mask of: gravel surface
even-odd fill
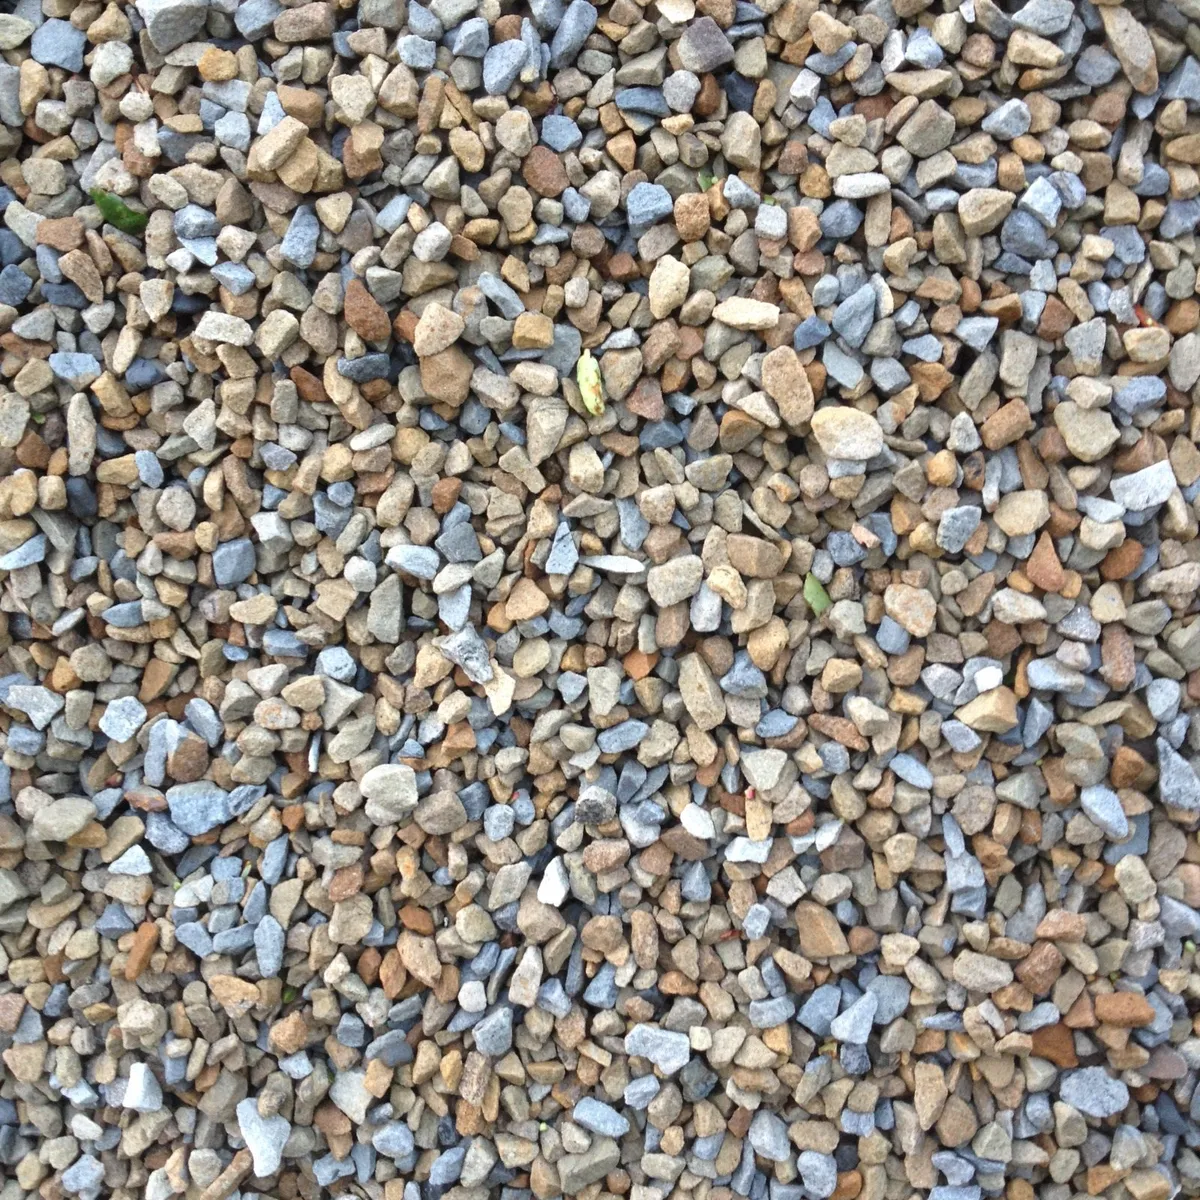
[[[0,29],[0,1200],[314,1200],[332,1192],[376,1200],[1074,1200],[1200,1196],[1200,403],[1200,0],[875,0],[839,7],[814,0],[529,0],[16,0]]]

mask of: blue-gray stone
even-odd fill
[[[782,1025],[793,1018],[796,1012],[795,1003],[790,997],[781,996],[768,999],[750,1001],[748,1014],[751,1022],[756,1028],[765,1029]]]
[[[799,718],[780,709],[772,709],[763,715],[755,727],[756,736],[765,739],[771,739],[784,737],[794,729]]]
[[[1102,87],[1111,82],[1120,69],[1119,61],[1100,45],[1091,45],[1084,49],[1075,61],[1075,76],[1090,88]]]
[[[232,815],[230,794],[209,781],[198,781],[193,783],[178,784],[168,789],[166,795],[171,821],[182,833],[199,836],[229,821]]]
[[[331,1153],[325,1155],[311,1163],[314,1178],[322,1188],[328,1188],[339,1179],[347,1177],[356,1173],[356,1168],[352,1159],[348,1158],[339,1160]]]
[[[524,41],[515,38],[492,45],[485,54],[483,62],[483,85],[486,92],[493,96],[503,96],[517,79],[529,56],[529,48]]]
[[[563,521],[557,527],[544,568],[546,573],[552,575],[569,575],[578,563],[579,555],[567,523]]]
[[[0,556],[0,569],[11,571],[39,563],[45,560],[47,541],[45,534],[39,533],[14,549]]]
[[[737,655],[731,668],[720,680],[720,686],[726,693],[741,697],[758,699],[767,696],[767,683],[764,673],[752,662],[747,651],[741,651]]]
[[[871,981],[866,991],[876,997],[877,1005],[873,1019],[876,1027],[883,1027],[900,1017],[907,1009],[912,985],[902,976],[879,975]]]
[[[249,120],[243,112],[227,112],[213,123],[213,133],[221,144],[246,152],[252,142],[252,130]]]
[[[898,777],[915,787],[928,790],[933,784],[933,776],[927,767],[914,757],[906,753],[901,753],[894,756],[888,764]]]
[[[414,33],[420,36],[436,40],[441,38],[445,31],[442,21],[426,7],[414,2],[408,5],[408,27]]]
[[[135,358],[125,372],[124,380],[127,390],[134,393],[145,391],[168,378],[165,369],[156,361],[143,358]],[[138,451],[138,455],[147,455],[157,461],[156,455],[149,451]]]
[[[937,544],[948,553],[960,553],[983,519],[981,508],[969,505],[948,509],[940,519],[936,537]]]
[[[966,317],[957,324],[955,331],[957,337],[974,350],[982,352],[990,346],[998,329],[999,321],[993,317]],[[937,361],[935,358],[928,361]]]
[[[1125,1083],[1109,1074],[1104,1067],[1094,1066],[1069,1072],[1063,1077],[1060,1088],[1060,1099],[1085,1115],[1097,1118],[1106,1118],[1122,1112],[1129,1104],[1129,1091]]]
[[[254,929],[248,925],[243,924],[232,929],[221,931],[213,936],[213,951],[219,954],[239,955],[249,949],[254,943]]]
[[[435,66],[437,46],[434,41],[412,34],[405,34],[398,40],[397,47],[400,59],[407,66],[415,70],[430,70]]]
[[[994,138],[1009,141],[1026,133],[1030,127],[1032,118],[1028,105],[1022,99],[1014,98],[1002,104],[985,118],[982,123],[982,129]]]
[[[256,553],[252,542],[247,538],[241,538],[218,544],[212,554],[213,576],[218,587],[228,587],[246,581],[256,568]]]
[[[645,1024],[638,1024],[624,1036],[624,1050],[629,1055],[648,1059],[665,1075],[674,1074],[686,1066],[691,1057],[690,1039],[686,1033],[672,1031]]]
[[[136,926],[120,904],[113,902],[108,904],[104,911],[93,926],[96,932],[102,936],[116,939],[124,933],[132,931]]]
[[[856,349],[861,347],[874,322],[876,295],[873,286],[869,283],[865,283],[837,307],[832,320],[832,327],[845,341]]]
[[[837,1186],[837,1162],[833,1156],[810,1150],[801,1152],[797,1157],[797,1166],[805,1188],[813,1200],[828,1200]]]
[[[857,43],[850,41],[845,43],[836,51],[830,54],[820,53],[813,54],[806,58],[804,66],[821,76],[828,76],[834,74],[849,62],[857,49]]]
[[[1068,0],[1029,0],[1024,6],[1011,16],[1012,23],[1018,27],[1045,37],[1064,32],[1069,26],[1076,7]]]
[[[59,19],[50,19],[41,24],[33,34],[30,45],[32,56],[37,62],[47,66],[58,66],[69,72],[79,72],[83,70],[87,36],[84,29],[77,28],[68,21]]]
[[[819,218],[820,229],[825,237],[843,240],[850,238],[859,228],[865,218],[863,213],[853,201],[846,199],[840,199],[825,207]]]
[[[847,389],[856,388],[863,379],[864,373],[862,365],[854,358],[842,351],[834,341],[827,341],[822,348],[822,361],[829,377],[835,383]]]
[[[876,634],[876,644],[886,653],[895,655],[905,653],[909,647],[910,636],[906,630],[891,618],[885,615],[882,619]]]
[[[942,735],[953,750],[960,752],[968,752],[981,744],[981,739],[976,732],[959,720],[944,721],[941,727]]]
[[[472,1030],[476,1048],[480,1053],[493,1058],[501,1057],[511,1048],[513,1036],[513,1013],[511,1007],[501,1006],[490,1013],[477,1023]]]
[[[255,286],[256,278],[253,272],[242,263],[218,263],[210,272],[218,282],[232,294],[236,296],[242,295],[249,291]]]
[[[869,1038],[878,1004],[878,997],[873,993],[867,991],[830,1022],[830,1034],[839,1041],[860,1045],[865,1044]]]
[[[664,186],[643,181],[636,184],[631,190],[626,199],[626,211],[630,224],[636,226],[648,226],[671,215],[673,211],[673,201],[670,194]]]
[[[387,1158],[395,1160],[405,1158],[413,1152],[415,1145],[413,1134],[405,1123],[397,1120],[388,1122],[374,1131],[371,1137],[372,1145],[376,1151]]]
[[[625,1135],[630,1129],[629,1121],[614,1108],[590,1096],[585,1096],[576,1103],[571,1117],[575,1123],[592,1132],[614,1138],[619,1138]]]
[[[581,144],[583,135],[576,122],[567,116],[556,114],[549,114],[542,121],[541,140],[553,150],[560,153],[575,148]]]
[[[282,966],[286,934],[279,922],[269,914],[262,917],[255,928],[253,939],[260,973],[263,978],[270,978],[278,974]]]
[[[1099,235],[1110,240],[1114,243],[1114,257],[1121,263],[1129,265],[1143,262],[1146,252],[1146,245],[1137,226],[1102,226]]]
[[[619,89],[615,95],[615,103],[621,111],[640,113],[655,116],[667,116],[671,112],[661,88],[644,86]]]
[[[767,1109],[760,1109],[755,1113],[747,1132],[747,1140],[757,1154],[773,1162],[787,1162],[791,1153],[791,1146],[786,1126],[782,1119]]]
[[[771,912],[765,904],[757,903],[750,906],[743,920],[742,931],[746,939],[755,940],[764,936],[770,924]]]
[[[221,224],[214,213],[194,203],[189,203],[174,214],[173,223],[174,233],[181,238],[190,238],[215,237],[221,232]]]
[[[512,807],[505,805],[492,805],[484,811],[483,819],[485,835],[492,841],[499,841],[509,836],[513,831],[515,824],[515,818]]]
[[[339,374],[357,383],[363,383],[386,378],[391,370],[391,359],[387,352],[373,352],[354,358],[338,357],[337,368]]]
[[[586,0],[573,0],[566,10],[555,31],[550,50],[549,66],[556,69],[571,65],[597,23],[598,13],[596,6]]]
[[[295,211],[280,245],[281,256],[296,267],[305,268],[310,267],[315,258],[320,230],[320,224],[313,208],[307,205],[301,205]]]
[[[589,198],[583,195],[573,187],[568,187],[561,195],[560,200],[563,205],[564,214],[568,220],[578,223],[587,220],[591,209],[591,202]]]
[[[649,728],[644,722],[634,719],[629,719],[602,731],[598,736],[596,743],[602,753],[617,753],[630,750],[639,744],[649,732]]]
[[[368,1061],[377,1059],[392,1067],[412,1062],[414,1057],[412,1047],[408,1044],[404,1029],[397,1029],[388,1031],[368,1044],[364,1052],[364,1059]]]
[[[101,731],[115,742],[126,742],[135,736],[145,722],[147,713],[145,708],[135,696],[124,696],[109,701],[98,723]]]
[[[498,276],[489,272],[482,273],[476,282],[483,294],[499,311],[505,319],[514,320],[526,310],[524,304],[514,289]]]
[[[97,1192],[103,1183],[104,1175],[104,1165],[92,1154],[84,1154],[63,1172],[60,1181],[63,1188],[68,1193],[75,1194]]]
[[[908,386],[911,381],[910,375],[897,359],[890,357],[876,357],[871,360],[870,375],[877,388],[887,395],[893,395]]]
[[[940,66],[944,58],[944,52],[927,29],[919,26],[911,36],[905,49],[905,59],[916,66],[926,69],[932,69]]]
[[[26,298],[33,287],[33,283],[29,276],[16,264],[7,264],[0,272],[0,303],[14,307],[19,306]]]
[[[429,1182],[431,1186],[440,1190],[457,1181],[461,1173],[466,1151],[465,1143],[445,1151],[436,1158],[430,1171]]]
[[[625,1088],[623,1094],[624,1103],[629,1107],[635,1110],[641,1110],[645,1109],[661,1089],[661,1085],[656,1077],[652,1074],[642,1076],[631,1081]]]
[[[391,547],[387,555],[387,564],[398,570],[423,580],[432,580],[441,567],[441,558],[433,547],[405,545]]]
[[[98,378],[102,372],[102,365],[93,355],[81,352],[57,352],[49,355],[48,363],[54,375],[77,389],[84,389]]]
[[[924,334],[919,337],[911,337],[899,347],[905,354],[909,354],[923,362],[936,362],[942,359],[942,344],[933,334]]]
[[[1080,799],[1082,810],[1089,819],[1108,836],[1117,840],[1123,840],[1129,833],[1129,823],[1117,794],[1109,788],[1101,785],[1084,788],[1081,793]]]
[[[478,59],[484,57],[489,45],[490,32],[486,19],[482,17],[472,17],[465,21],[454,31],[450,45],[452,53],[457,56]]]
[[[1051,256],[1053,249],[1046,236],[1046,230],[1038,219],[1031,214],[1018,209],[1010,213],[1005,220],[1001,230],[1001,247],[1013,254],[1032,259],[1036,259]]]
[[[798,352],[818,345],[829,337],[831,332],[830,326],[815,314],[804,319],[796,328],[793,335],[793,346]],[[939,342],[939,357],[941,352],[941,347]]]
[[[722,189],[724,197],[733,208],[750,209],[757,209],[761,203],[761,195],[737,176],[731,175],[726,180]]]
[[[797,1017],[798,1022],[821,1040],[829,1036],[831,1024],[837,1013],[841,1000],[841,991],[836,985],[826,984],[816,988],[809,996],[802,1006]]]
[[[1189,762],[1185,759],[1164,738],[1160,737],[1156,741],[1159,771],[1159,793],[1163,802],[1175,808],[1191,811],[1200,810],[1200,780]]]
[[[435,546],[448,562],[457,563],[472,563],[482,560],[482,553],[475,530],[470,524],[463,522],[446,529],[435,541]]]

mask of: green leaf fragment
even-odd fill
[[[698,181],[702,191],[708,190],[715,183],[715,177],[711,172],[704,170],[700,170],[698,177]]]
[[[804,586],[804,596],[805,600],[815,615],[819,616],[832,606],[832,602],[825,588],[815,575],[809,573],[806,578]]]
[[[143,232],[148,222],[148,215],[131,209],[119,198],[98,188],[93,188],[90,192],[90,196],[103,215],[106,221],[122,232],[134,234]]]
[[[601,372],[598,364],[586,348],[577,362],[576,376],[583,403],[588,412],[595,416],[603,415],[605,408]]]

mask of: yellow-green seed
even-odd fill
[[[600,416],[605,410],[602,380],[599,365],[586,348],[577,362],[576,376],[583,403],[590,414]]]

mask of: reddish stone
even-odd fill
[[[522,172],[528,186],[539,195],[545,197],[558,197],[570,184],[563,161],[547,146],[538,144],[523,161]]]
[[[360,337],[369,342],[384,341],[391,335],[391,322],[387,313],[370,293],[362,281],[356,278],[351,280],[346,289],[343,310],[347,323]]]
[[[1107,580],[1117,580],[1127,578],[1140,566],[1144,553],[1144,548],[1136,539],[1127,538],[1121,545],[1109,551],[1099,565],[1101,576]]]
[[[1049,533],[1042,532],[1033,552],[1025,565],[1025,573],[1032,583],[1048,592],[1058,592],[1065,582],[1066,576]]]

